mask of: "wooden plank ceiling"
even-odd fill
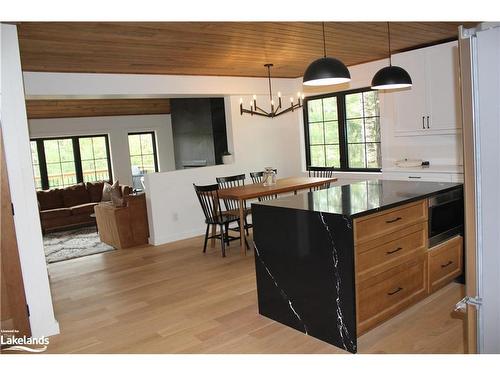
[[[274,63],[273,77],[300,77],[309,63],[322,55],[322,30],[320,22],[175,22],[153,23],[123,23],[101,22],[96,23],[22,22],[18,25],[22,67],[25,71],[162,74],[240,76],[259,77],[266,76],[265,63]],[[326,22],[327,55],[341,59],[348,66],[388,57],[387,36],[387,24],[383,22]],[[459,24],[472,27],[477,22],[391,22],[391,39],[393,51],[400,51],[455,38]]]
[[[129,115],[154,114],[166,114],[170,113],[170,104],[169,99],[65,99],[63,100],[26,100],[26,106],[28,119],[58,118],[79,117],[110,116]]]

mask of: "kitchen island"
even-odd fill
[[[462,185],[455,183],[419,182],[373,180],[338,186],[303,194],[252,204],[258,301],[260,314],[353,353],[357,352],[357,337],[445,285],[463,272],[462,237],[458,235],[428,249],[428,198],[444,192],[458,190],[461,196]]]

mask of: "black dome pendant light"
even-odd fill
[[[310,86],[322,86],[331,85],[349,82],[351,79],[349,71],[345,65],[340,60],[326,56],[325,26],[323,21],[322,25],[323,37],[324,57],[313,61],[307,68],[303,76],[303,85]]]
[[[385,90],[406,88],[412,86],[412,81],[410,76],[407,71],[400,67],[392,65],[391,51],[390,36],[390,29],[389,22],[387,22],[388,37],[389,55],[389,59],[390,65],[379,70],[374,76],[371,84],[371,88],[377,90]]]

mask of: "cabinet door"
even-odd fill
[[[425,131],[424,127],[423,118],[426,114],[426,83],[425,60],[426,58],[425,49],[421,49],[394,55],[392,58],[393,65],[399,66],[405,69],[410,75],[412,79],[412,88],[394,91],[395,121],[394,127],[396,133]]]
[[[426,59],[426,73],[427,111],[426,116],[429,116],[429,130],[433,132],[444,130],[454,130],[461,128],[460,97],[458,76],[459,72],[458,59],[458,49],[457,42],[452,42],[432,47],[426,49],[427,54]]]

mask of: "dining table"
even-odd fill
[[[275,184],[266,186],[262,183],[256,183],[221,189],[218,190],[218,195],[220,199],[226,199],[238,201],[240,240],[241,252],[246,255],[247,248],[246,244],[245,227],[245,208],[247,200],[256,199],[261,197],[275,195],[292,192],[296,193],[300,190],[309,189],[326,185],[337,180],[337,178],[309,177],[298,176],[300,177],[290,177],[277,179]]]

